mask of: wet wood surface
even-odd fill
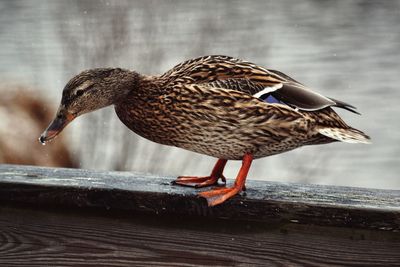
[[[209,208],[204,200],[197,197],[195,189],[169,185],[173,177],[162,177],[126,172],[110,172],[11,165],[0,165],[0,266],[318,266],[400,266],[400,191],[253,181],[247,183],[247,192],[220,206]]]

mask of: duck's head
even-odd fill
[[[130,91],[136,86],[138,78],[138,74],[132,71],[116,68],[98,68],[84,71],[71,79],[66,85],[63,90],[61,103],[54,119],[40,137],[39,140],[43,144],[57,136],[63,130],[65,126],[77,117],[81,115],[122,101]]]

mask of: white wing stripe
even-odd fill
[[[264,88],[264,89],[253,95],[253,97],[259,98],[264,95],[270,93],[279,89],[283,87],[283,85],[284,84],[280,83],[278,84],[277,84],[273,86],[269,86]]]

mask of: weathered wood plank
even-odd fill
[[[209,218],[224,218],[234,220],[256,221],[269,223],[274,222],[294,222],[304,224],[310,224],[378,229],[396,232],[400,231],[400,190],[382,190],[346,187],[253,181],[249,180],[247,184],[248,190],[243,194],[219,206],[212,208],[208,208],[204,200],[196,196],[197,189],[169,185],[172,177],[163,178],[158,176],[126,172],[108,172],[72,169],[65,169],[10,165],[0,165],[0,203],[12,203],[54,207],[83,207],[122,210],[138,213],[163,214],[178,216],[201,216]]]
[[[393,232],[293,224],[281,225],[277,227],[267,226],[263,223],[229,221],[225,220],[191,219],[181,217],[122,215],[104,211],[100,214],[92,211],[73,211],[69,210],[45,211],[0,207],[0,266],[148,266],[386,266],[400,266],[400,237]]]

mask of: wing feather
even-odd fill
[[[324,96],[310,90],[301,85],[299,86],[291,82],[290,83],[286,83],[282,85],[280,89],[273,92],[271,94],[278,99],[285,103],[296,107],[302,110],[308,111],[312,111],[322,109],[330,106],[334,106],[336,103],[328,98]]]
[[[172,69],[161,76],[169,82],[174,81],[183,81],[187,83],[201,84],[205,86],[223,89],[229,89],[243,92],[257,98],[266,99],[271,95],[281,102],[298,109],[306,111],[313,111],[322,109],[332,106],[338,107],[359,114],[352,105],[346,103],[335,99],[326,97],[310,89],[289,76],[277,70],[268,70],[246,61],[226,56],[207,56],[186,61],[176,66]]]

